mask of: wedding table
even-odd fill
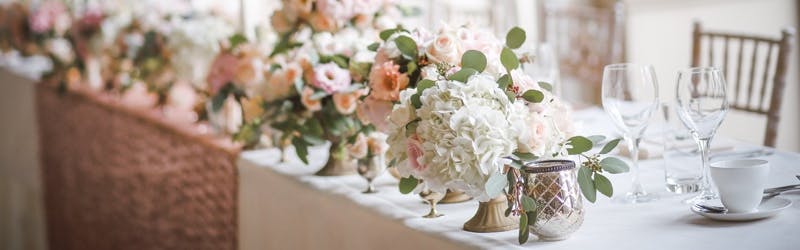
[[[593,204],[585,201],[586,216],[582,227],[567,240],[555,242],[537,241],[535,235],[524,245],[517,244],[517,230],[495,233],[474,233],[463,231],[462,226],[477,210],[477,201],[452,204],[441,204],[437,207],[445,216],[434,219],[420,218],[429,209],[418,196],[399,194],[396,180],[386,173],[376,180],[377,194],[361,194],[367,184],[361,176],[319,177],[312,174],[322,166],[327,156],[325,147],[311,149],[309,167],[292,157],[281,163],[281,154],[276,148],[243,152],[238,162],[239,174],[239,249],[246,249],[462,249],[467,248],[500,249],[785,249],[800,246],[800,238],[796,232],[800,217],[800,192],[788,192],[780,196],[794,201],[793,205],[774,217],[762,220],[738,223],[713,221],[692,213],[682,201],[692,195],[677,195],[667,192],[664,187],[663,159],[641,161],[641,176],[646,189],[661,196],[659,201],[641,204],[621,204],[602,196]],[[800,154],[776,151],[773,155],[759,157],[770,161],[771,169],[768,186],[776,186],[799,183],[794,174],[800,174]],[[613,126],[600,108],[589,108],[575,113],[575,118],[583,124],[581,131],[588,133],[612,134]],[[630,174],[612,175],[616,195],[624,195],[630,184]],[[733,150],[742,151],[751,150],[757,146],[742,143]]]

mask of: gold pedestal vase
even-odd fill
[[[464,202],[473,199],[469,196],[464,192],[459,190],[449,189],[448,189],[444,197],[439,203],[442,204],[447,204]]]
[[[478,210],[474,216],[464,224],[463,229],[467,231],[480,233],[491,232],[497,232],[513,230],[518,228],[519,224],[519,217],[511,216],[506,217],[505,212],[508,207],[508,203],[505,195],[501,195],[486,202],[479,202]]]
[[[577,169],[574,162],[567,160],[550,160],[536,162],[526,166],[521,171],[524,181],[524,193],[537,201],[538,215],[534,224],[529,226],[530,232],[543,241],[555,241],[567,239],[571,234],[579,229],[583,222],[584,216],[583,200],[577,180]]]

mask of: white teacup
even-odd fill
[[[710,174],[714,183],[718,188],[722,204],[732,213],[738,213],[751,212],[756,210],[762,200],[763,192],[768,176],[770,170],[768,161],[757,159],[739,159],[712,163],[710,169]]]

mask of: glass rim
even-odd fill
[[[616,63],[612,64],[609,64],[605,66],[604,65],[604,70],[619,70],[634,67],[645,68],[649,68],[654,67],[650,64],[649,64],[629,63]]]
[[[679,68],[678,73],[701,73],[712,72],[721,73],[721,71],[718,67],[710,66],[704,66],[706,67],[700,66],[702,67],[692,67],[680,69]]]

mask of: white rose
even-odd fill
[[[446,63],[450,65],[456,65],[460,62],[461,50],[461,46],[458,37],[450,33],[442,33],[437,36],[428,47],[426,50],[426,53],[430,61],[436,63]]]

